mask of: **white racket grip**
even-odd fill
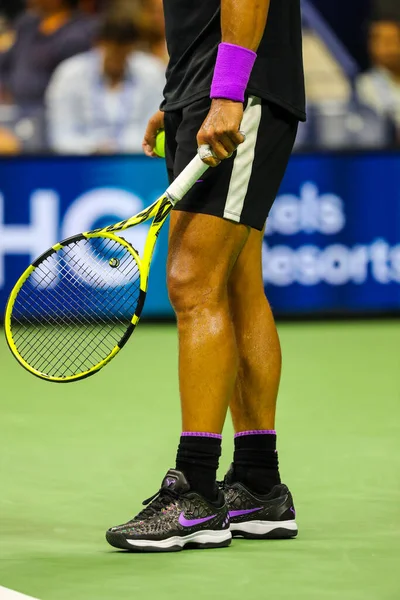
[[[186,194],[206,171],[210,167],[203,162],[198,154],[197,154],[192,160],[168,188],[166,192],[172,203],[174,205],[183,198]]]

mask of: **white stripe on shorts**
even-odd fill
[[[261,98],[254,96],[249,96],[248,104],[244,112],[241,128],[246,136],[245,142],[238,147],[236,156],[234,160],[224,213],[224,218],[239,222],[243,208],[251,176],[256,144],[262,113],[262,109]]]

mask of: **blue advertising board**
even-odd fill
[[[310,314],[332,312],[354,313],[400,310],[400,153],[367,153],[352,154],[294,155],[268,221],[263,248],[263,272],[266,291],[276,314]],[[99,157],[60,157],[48,156],[0,159],[0,314],[2,314],[10,290],[23,269],[43,251],[56,242],[73,234],[121,220],[134,214],[150,203],[163,192],[167,184],[164,162],[139,156]],[[165,284],[165,266],[167,250],[167,227],[161,234],[152,268],[145,314],[152,317],[172,315]],[[148,226],[144,225],[122,234],[140,251],[143,246]]]
[[[330,312],[364,312],[400,310],[400,153],[364,153],[341,155],[293,156],[283,184],[269,217],[264,244],[264,278],[269,299],[279,313]]]
[[[0,160],[0,315],[3,311],[8,295],[20,273],[37,256],[58,241],[79,232],[111,224],[136,214],[163,193],[167,186],[164,161],[138,156],[126,157],[34,157]],[[165,283],[165,270],[168,231],[165,227],[157,244],[146,303],[146,314],[152,316],[172,316]],[[142,225],[123,233],[123,237],[132,243],[137,250],[142,250],[149,225]]]

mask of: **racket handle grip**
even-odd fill
[[[203,162],[198,154],[197,154],[192,160],[168,188],[166,192],[172,203],[174,205],[184,197],[186,193],[190,190],[197,181],[205,172],[210,167]]]

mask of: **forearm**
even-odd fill
[[[257,56],[256,52],[263,37],[269,12],[270,0],[221,0],[221,28],[222,38],[218,48],[216,62],[210,92],[212,102],[210,111],[199,132],[197,138],[198,145],[209,144],[213,151],[214,155],[203,162],[211,166],[216,166],[220,161],[230,157],[239,145],[244,142],[245,137],[239,129],[243,118],[243,112],[246,99],[246,91]]]
[[[270,0],[221,0],[221,18],[222,40],[224,42],[244,47],[256,52],[262,38],[265,28],[267,22]]]

